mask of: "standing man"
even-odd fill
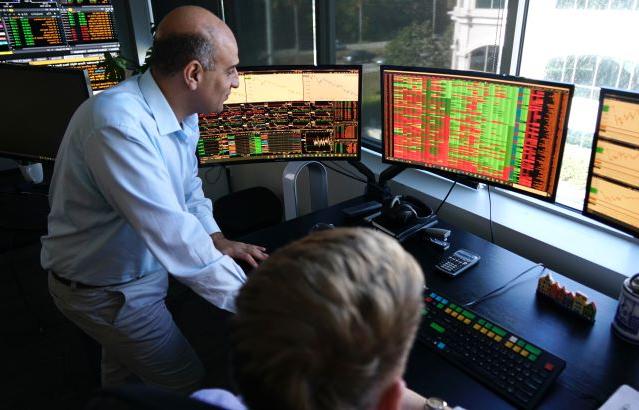
[[[56,306],[71,320],[102,345],[102,385],[107,386],[119,384],[134,376],[149,384],[184,392],[196,389],[204,374],[203,366],[190,345],[175,324],[164,303],[168,285],[168,273],[220,308],[235,311],[234,297],[246,278],[242,270],[231,258],[241,259],[253,265],[267,258],[263,248],[225,239],[213,218],[210,200],[204,197],[200,180],[197,176],[196,144],[199,138],[197,113],[220,112],[232,88],[238,88],[238,48],[232,32],[219,18],[203,8],[187,6],[175,9],[160,22],[154,43],[150,70],[90,99],[79,107],[69,125],[58,153],[50,193],[51,211],[48,220],[48,234],[42,238],[42,267],[49,271],[49,289]]]

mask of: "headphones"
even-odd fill
[[[382,210],[382,215],[389,223],[400,226],[412,223],[417,223],[426,222],[427,219],[433,215],[432,209],[422,201],[412,196],[406,195],[399,195],[387,199],[384,203]]]

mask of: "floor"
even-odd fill
[[[46,275],[39,265],[40,237],[44,229],[47,210],[46,195],[36,192],[22,193],[2,185],[4,175],[0,175],[0,297],[0,361],[3,372],[0,393],[0,409],[81,409],[99,386],[99,346],[59,313],[53,304],[47,290]],[[172,282],[167,303],[176,321],[202,359],[208,371],[206,386],[229,388],[228,365],[228,314],[212,306],[183,286]]]

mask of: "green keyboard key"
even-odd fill
[[[496,326],[493,326],[492,329],[492,331],[500,336],[505,337],[507,334],[507,332],[500,328]]]
[[[467,318],[473,320],[476,316],[476,315],[468,311],[465,310],[461,313]]]
[[[526,344],[524,348],[533,354],[538,356],[541,354],[541,350],[529,344]]]
[[[430,327],[432,328],[439,333],[443,333],[445,332],[445,328],[444,328],[440,325],[435,322],[431,322]]]

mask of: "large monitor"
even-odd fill
[[[0,156],[40,162],[54,160],[59,146],[70,119],[79,105],[89,97],[91,93],[86,72],[82,70],[66,69],[9,64],[0,64],[0,85],[2,83],[0,103],[0,122],[2,126],[0,133]]]
[[[104,70],[97,65],[103,61],[105,52],[118,54],[120,49],[114,15],[114,10],[111,0],[0,0],[0,61],[38,65],[48,65],[88,70],[93,90],[102,90],[116,84],[106,77]]]
[[[584,214],[622,230],[635,236],[639,236],[639,94],[609,89],[601,89],[598,118],[587,182]]]
[[[461,176],[524,193],[545,200],[554,202],[568,120],[568,112],[574,89],[572,85],[562,84],[474,72],[436,69],[381,66],[383,126],[383,162],[432,170],[451,176]]]
[[[200,137],[197,149],[200,165],[232,164],[269,161],[360,159],[360,128],[361,66],[337,66],[276,66],[243,68],[239,70],[239,88],[233,89],[222,113],[199,115]]]

